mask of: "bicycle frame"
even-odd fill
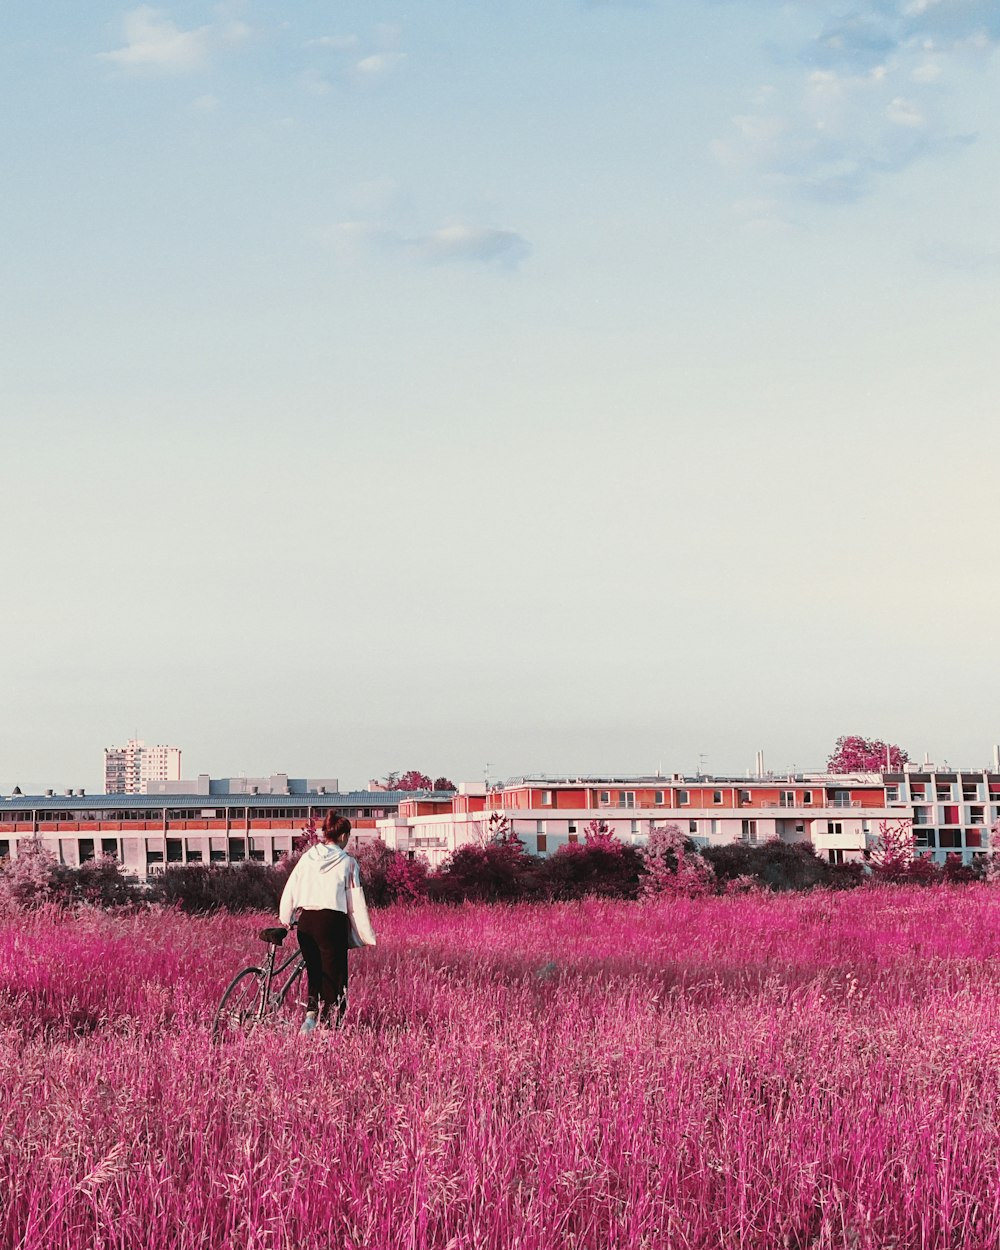
[[[272,993],[272,984],[294,965],[298,963],[305,964],[300,950],[293,950],[284,961],[275,968],[275,962],[279,946],[269,943],[266,961],[263,969],[264,975],[264,991],[262,995],[258,1012],[258,1022],[275,1004],[275,997]],[[284,992],[284,983],[281,988]]]

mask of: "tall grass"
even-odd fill
[[[210,1015],[231,971],[261,952],[249,918],[36,914],[0,923],[0,1245],[18,1250],[169,1248],[434,1247],[450,1250],[570,1247],[824,1248],[985,1247],[1000,1244],[1000,891],[972,886],[684,900],[654,904],[591,901],[550,906],[395,908],[378,914],[380,946],[352,955],[351,1008],[342,1032],[304,1039],[268,1033],[218,1047],[209,1038]]]

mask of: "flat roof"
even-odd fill
[[[385,791],[354,791],[334,794],[239,794],[235,795],[175,794],[131,794],[17,795],[0,797],[0,812],[7,810],[28,811],[43,808],[47,810],[128,810],[193,808],[203,810],[225,808],[276,808],[396,807],[401,800],[414,797],[431,798],[450,796],[450,792]]]

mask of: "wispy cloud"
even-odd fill
[[[946,113],[950,97],[942,91],[959,58],[969,50],[990,51],[1000,40],[1000,5],[994,0],[867,0],[848,14],[831,0],[818,0],[817,34],[802,45],[783,50],[783,63],[801,66],[798,82],[777,91],[772,84],[760,90],[751,108],[733,118],[730,131],[713,146],[719,160],[762,181],[772,193],[791,194],[833,202],[849,202],[872,191],[883,177],[911,166],[914,162],[961,148],[977,137],[955,126]]]
[[[202,67],[207,61],[211,46],[212,26],[204,26],[186,31],[182,30],[160,10],[142,5],[125,14],[123,21],[125,44],[117,49],[99,54],[100,58],[129,70],[151,69],[178,72],[189,72]]]
[[[343,250],[356,252],[361,248],[375,247],[402,255],[411,260],[430,265],[455,264],[490,265],[514,269],[529,256],[531,249],[530,243],[516,231],[499,227],[477,226],[462,222],[452,223],[422,234],[409,235],[372,221],[350,220],[337,223],[331,236],[333,242]]]
[[[244,21],[221,15],[220,21],[184,31],[162,10],[146,5],[141,5],[125,13],[122,20],[124,43],[120,48],[98,54],[99,58],[129,72],[191,73],[204,68],[217,47],[242,43],[252,36],[252,29]]]

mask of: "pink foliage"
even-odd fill
[[[699,896],[711,892],[715,885],[715,874],[711,865],[697,852],[686,847],[687,839],[676,823],[653,828],[641,853],[645,873],[641,888],[641,897],[652,898],[667,895]]]
[[[909,819],[881,820],[878,836],[871,850],[870,860],[874,876],[884,881],[897,882],[906,880],[915,859],[915,842],[912,830],[912,823]]]
[[[5,1150],[0,1151],[0,1245],[32,1250],[157,1246],[164,1250],[445,1247],[460,1250],[637,1247],[975,1250],[1000,1244],[999,1146],[991,1109],[1000,1104],[1000,892],[980,886],[680,899],[669,907],[594,901],[547,905],[390,908],[379,916],[379,947],[352,955],[350,1010],[340,1033],[305,1039],[265,1030],[242,1042],[213,1047],[205,1025],[232,970],[261,957],[255,918],[88,914],[59,921],[44,911],[0,919],[0,1072]]]
[[[860,772],[901,771],[909,757],[906,751],[897,746],[875,739],[869,739],[856,735],[838,737],[834,751],[828,759],[827,766],[829,772],[838,774]]]

